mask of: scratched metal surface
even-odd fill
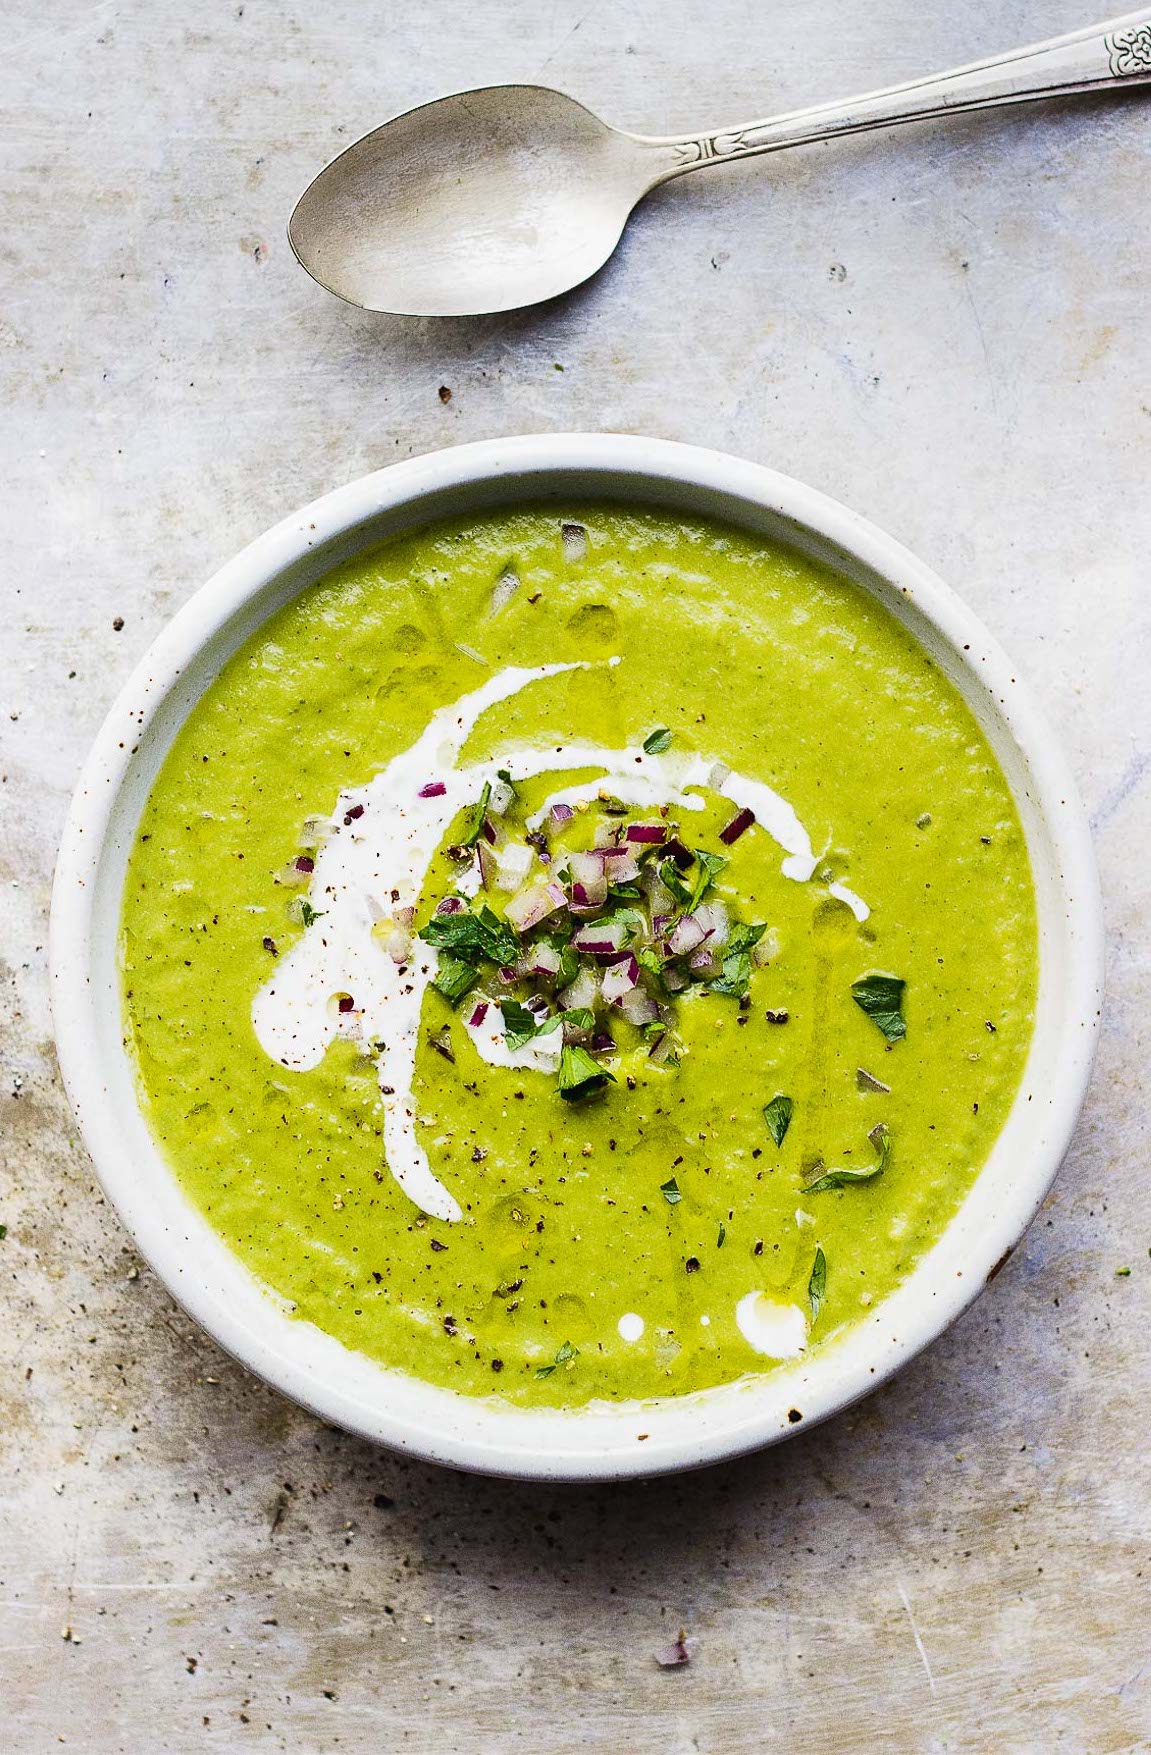
[[[913,74],[1090,20],[1075,0],[997,0],[969,9],[901,0],[617,0],[436,0],[434,7],[255,0],[190,8],[173,0],[8,0],[4,26],[0,342],[6,506],[0,786],[3,988],[0,1209],[0,1742],[12,1750],[399,1749],[446,1751],[1125,1750],[1151,1747],[1147,1117],[1151,578],[1151,330],[1146,322],[1151,101],[1139,94],[956,121],[689,178],[649,204],[606,274],[566,303],[504,320],[433,323],[366,318],[325,297],[292,265],[283,230],[295,193],[337,147],[391,111],[455,85],[516,77],[553,79],[621,123],[653,131],[736,119]],[[76,1140],[52,1061],[42,952],[54,845],[76,769],[118,682],[168,615],[215,565],[287,509],[374,466],[438,445],[507,431],[622,428],[725,446],[793,472],[870,514],[943,570],[1018,657],[1069,748],[1098,830],[1110,932],[1110,1000],[1097,1077],[1075,1150],[1025,1245],[966,1319],[896,1382],[853,1412],[767,1456],[677,1482],[615,1490],[515,1488],[410,1465],[320,1426],[253,1381],[200,1336],[135,1260]],[[693,1642],[689,1668],[661,1673],[651,1652],[682,1624]]]

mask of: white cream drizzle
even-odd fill
[[[253,1000],[252,1022],[267,1054],[295,1071],[317,1066],[337,1035],[350,1036],[376,1054],[384,1115],[384,1152],[389,1170],[414,1203],[426,1213],[450,1222],[463,1217],[458,1201],[434,1175],[417,1136],[413,1092],[419,1028],[425,990],[435,976],[438,960],[434,949],[416,938],[407,964],[398,966],[372,928],[375,923],[419,904],[430,863],[455,817],[503,767],[516,781],[549,772],[595,769],[597,778],[554,792],[529,821],[538,826],[554,804],[593,801],[605,787],[626,803],[700,810],[704,801],[688,788],[708,786],[716,764],[696,755],[651,755],[640,749],[611,750],[583,742],[511,752],[460,769],[455,763],[482,713],[532,684],[589,664],[558,663],[530,668],[508,667],[456,702],[437,711],[415,743],[395,757],[365,786],[341,792],[329,832],[318,847],[308,895],[317,915]],[[780,870],[795,881],[808,882],[817,864],[809,836],[790,805],[765,784],[730,773],[716,789],[738,807],[752,810],[758,824],[786,853]],[[476,1006],[465,998],[460,1015],[477,1052],[490,1064],[555,1072],[561,1045],[559,1032],[549,1032],[516,1050],[507,1049],[499,1006],[490,1003],[481,1023],[469,1023]],[[456,884],[464,894],[475,894],[480,880],[474,868]],[[437,782],[445,789],[436,797],[420,798],[421,789]],[[350,993],[355,1007],[341,1014],[335,1000]]]
[[[736,1322],[742,1336],[753,1349],[762,1355],[780,1360],[798,1357],[806,1348],[809,1324],[806,1311],[796,1304],[777,1302],[759,1290],[753,1290],[738,1301],[735,1313]]]

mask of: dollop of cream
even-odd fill
[[[639,1314],[629,1312],[620,1317],[617,1326],[621,1338],[628,1343],[634,1343],[641,1338],[645,1330],[645,1321]]]
[[[817,862],[809,836],[790,805],[763,783],[717,768],[714,760],[672,751],[657,756],[638,749],[612,750],[584,742],[515,750],[460,768],[457,764],[464,745],[484,712],[532,685],[590,665],[582,662],[505,668],[453,704],[437,710],[416,742],[396,756],[366,786],[342,792],[315,857],[308,897],[316,916],[253,999],[251,1021],[268,1056],[296,1071],[316,1066],[337,1036],[349,1036],[376,1057],[384,1118],[384,1153],[390,1173],[421,1210],[449,1222],[463,1216],[458,1201],[433,1173],[416,1131],[413,1086],[423,998],[439,966],[435,949],[414,938],[406,961],[397,964],[375,927],[419,906],[429,866],[453,819],[505,770],[515,781],[546,773],[592,770],[597,778],[555,791],[530,821],[538,826],[554,804],[593,801],[605,787],[628,803],[700,811],[704,803],[695,788],[710,786],[737,807],[753,810],[757,823],[786,853],[780,870],[795,881],[808,882]],[[559,1032],[548,1033],[513,1051],[507,1048],[499,1006],[490,1003],[480,1023],[469,1022],[477,1007],[465,997],[460,1018],[479,1054],[490,1064],[555,1072],[561,1045]],[[456,882],[461,893],[475,895],[480,881],[474,868]]]
[[[757,1353],[780,1361],[800,1356],[806,1348],[809,1325],[808,1313],[800,1305],[778,1302],[759,1290],[753,1290],[740,1299],[735,1310],[736,1323],[744,1339]]]

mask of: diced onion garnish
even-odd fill
[[[661,844],[667,840],[668,831],[665,824],[639,823],[629,825],[625,832],[625,841],[637,844]]]
[[[657,1020],[660,1010],[654,999],[640,988],[636,987],[623,996],[618,1007],[627,1021],[638,1028]]]
[[[685,914],[677,920],[670,934],[669,945],[673,955],[684,955],[694,950],[709,934],[696,915]]]
[[[593,956],[611,955],[623,948],[628,929],[626,922],[619,920],[603,920],[582,925],[573,936],[572,943],[577,950]]]
[[[629,954],[607,968],[602,979],[601,989],[604,1000],[609,1004],[617,1004],[637,986],[639,978],[639,966],[635,958]]]
[[[724,904],[719,902],[702,903],[696,910],[696,918],[708,935],[709,950],[713,951],[723,946],[729,937],[730,923],[728,912]]]
[[[506,918],[518,932],[524,933],[567,904],[567,894],[558,883],[552,882],[545,884],[534,884],[523,890],[509,901],[505,909]]]
[[[598,908],[606,901],[608,881],[603,862],[590,853],[578,852],[570,855],[568,862],[572,880],[572,899],[577,906],[583,908]]]
[[[510,842],[494,854],[496,867],[496,885],[500,890],[512,892],[518,889],[527,876],[533,862],[533,850],[522,843]]]
[[[481,1026],[486,1016],[489,1004],[485,1001],[476,1005],[467,1021],[470,1028],[477,1028]]]
[[[501,816],[505,814],[515,797],[514,789],[509,783],[497,777],[491,784],[491,790],[488,807],[492,815]]]
[[[748,808],[744,808],[720,831],[719,840],[726,845],[731,845],[757,821],[754,812]]]
[[[588,536],[585,527],[580,524],[572,522],[564,522],[561,527],[561,534],[564,558],[570,562],[583,560],[586,556],[588,551]]]
[[[456,914],[464,910],[466,905],[461,897],[453,895],[448,895],[443,898],[436,907],[435,914],[440,915],[447,915]]]
[[[549,823],[554,829],[571,820],[574,815],[573,807],[565,803],[558,803],[552,806],[548,814]]]
[[[720,761],[713,764],[708,774],[707,781],[708,786],[714,790],[721,791],[723,786],[730,777],[732,771],[729,766]]]
[[[413,941],[410,933],[407,929],[397,926],[387,940],[387,950],[393,961],[398,965],[402,965],[408,961],[411,954]]]
[[[599,997],[599,984],[593,971],[587,968],[583,968],[572,983],[557,996],[557,1004],[564,1010],[591,1010]]]
[[[490,610],[491,615],[496,615],[509,603],[519,589],[521,581],[519,576],[511,565],[507,565],[497,579],[492,591]]]
[[[444,796],[447,790],[445,783],[441,781],[434,781],[427,784],[419,790],[417,796],[422,799],[427,799]]]

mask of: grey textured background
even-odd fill
[[[432,4],[8,0],[3,15],[0,364],[6,400],[0,819],[3,982],[0,1214],[0,1743],[15,1750],[616,1751],[1126,1750],[1151,1748],[1149,1460],[1148,955],[1151,346],[1147,314],[1151,94],[985,115],[699,175],[653,199],[605,275],[565,303],[508,319],[436,323],[370,318],[337,305],[294,267],[283,232],[295,194],[333,151],[392,111],[457,85],[516,77],[552,79],[618,122],[648,130],[730,121],[914,74],[1090,21],[1082,0],[992,0],[981,7],[832,0],[432,0]],[[286,510],[373,467],[436,446],[509,431],[622,428],[725,446],[804,477],[885,524],[952,580],[1018,658],[1068,745],[1097,827],[1110,931],[1110,999],[1096,1080],[1075,1150],[1023,1249],[954,1332],[860,1409],[763,1457],[676,1482],[619,1490],[515,1488],[410,1465],[319,1425],[260,1386],[198,1334],[144,1269],[99,1194],[53,1069],[43,953],[53,849],[78,764],[118,684],[164,620],[217,564]],[[683,1623],[695,1643],[689,1669],[660,1673],[650,1653]]]

